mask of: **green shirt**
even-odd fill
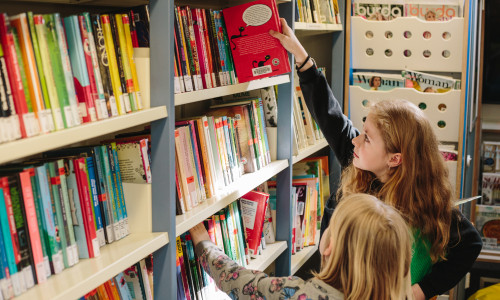
[[[414,230],[414,241],[412,245],[411,275],[411,279],[412,285],[421,281],[430,271],[432,267],[432,261],[430,255],[430,243],[428,239],[420,234],[420,230]]]

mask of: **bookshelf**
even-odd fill
[[[319,140],[316,144],[308,146],[307,148],[303,149],[300,150],[298,155],[294,156],[293,155],[292,162],[294,164],[300,161],[305,158],[328,146],[326,139],[322,138],[324,139]]]
[[[320,239],[319,234],[318,234],[315,240],[315,245],[306,247],[301,250],[302,251],[296,252],[293,256],[292,254],[291,263],[292,267],[291,271],[291,275],[294,275],[304,264],[319,248],[319,243]]]
[[[276,260],[278,256],[282,254],[287,248],[287,244],[286,241],[281,241],[272,244],[268,244],[262,252],[262,254],[255,259],[252,259],[247,267],[249,269],[263,271]]]
[[[299,22],[295,22],[295,30],[297,31],[301,31],[308,32],[312,34],[314,34],[318,32],[323,32],[321,33],[327,32],[342,31],[343,27],[342,28],[342,24],[329,24],[311,23]]]

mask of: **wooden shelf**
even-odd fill
[[[293,164],[294,164],[322,149],[327,146],[328,146],[326,139],[320,139],[316,144],[306,147],[305,149],[299,150],[299,154],[297,156],[293,156],[292,160]]]
[[[482,124],[482,131],[488,132],[499,133],[500,133],[500,122],[496,122],[488,121],[490,122],[483,121]]]
[[[315,245],[306,247],[301,250],[300,252],[296,252],[295,254],[291,256],[291,275],[294,275],[304,264],[318,249],[319,245],[319,232],[317,232],[317,236],[316,238]]]
[[[18,140],[6,143],[0,145],[0,164],[6,163],[18,159],[46,151],[58,148],[104,135],[150,122],[167,117],[166,106],[161,106],[132,113],[125,115],[112,118],[84,124],[79,126],[50,133],[46,134]]]
[[[273,162],[267,166],[256,172],[243,175],[239,180],[226,187],[216,196],[209,199],[182,215],[176,216],[176,236],[179,236],[202,221],[211,216],[221,209],[225,207],[271,177],[288,167],[288,160],[280,160]]]
[[[17,300],[30,300],[34,299],[43,300],[58,300],[75,299],[84,295],[102,284],[111,278],[155,251],[166,245],[169,241],[167,233],[143,233],[139,234],[131,234],[125,238],[101,248],[101,255],[96,258],[82,260],[74,266],[65,270],[61,274],[53,275],[44,283],[37,285],[23,294],[15,298]]]
[[[305,31],[310,32],[314,34],[326,33],[331,32],[341,31],[344,29],[343,28],[342,24],[329,24],[311,23],[299,22],[295,22],[295,30],[298,31]]]
[[[276,260],[277,257],[287,249],[287,245],[286,241],[277,241],[272,244],[268,244],[264,250],[263,250],[261,255],[260,255],[255,259],[251,259],[250,264],[246,267],[249,269],[263,271],[272,263]]]
[[[233,94],[262,88],[281,84],[286,83],[291,81],[288,74],[273,77],[261,79],[239,84],[219,87],[191,92],[175,94],[175,105],[181,105],[200,101]]]
[[[477,259],[477,261],[488,262],[496,263],[500,263],[500,251],[491,250],[487,250],[483,249]]]

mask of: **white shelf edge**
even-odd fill
[[[331,32],[340,31],[344,30],[342,24],[329,24],[313,23],[299,22],[295,22],[295,30],[314,31],[329,31]]]
[[[319,246],[319,232],[317,232],[317,236],[315,240],[315,245],[306,247],[304,248],[299,252],[297,252],[291,256],[291,275],[294,275],[314,253],[315,253]]]
[[[267,244],[266,249],[263,250],[261,255],[259,255],[256,259],[252,259],[247,267],[247,269],[263,271],[273,262],[275,261],[277,257],[287,249],[287,241],[277,241],[272,244]]]
[[[328,144],[327,142],[324,138],[320,140],[315,144],[307,147],[305,149],[299,150],[299,154],[297,156],[293,156],[292,161],[293,165],[294,164],[309,156],[318,151],[329,145]]]
[[[500,124],[499,122],[495,122],[491,121],[492,122],[484,121],[483,119],[482,126],[482,130],[489,130],[496,131],[500,131]]]
[[[292,2],[291,0],[277,0],[277,4],[287,3]]]
[[[221,209],[225,207],[271,177],[288,167],[288,160],[278,160],[253,173],[245,174],[238,180],[225,188],[217,195],[209,199],[182,215],[176,216],[176,236],[179,236],[202,221],[211,216]]]
[[[214,88],[185,93],[175,94],[175,106],[191,103],[222,96],[229,95],[236,93],[240,93],[245,91],[254,90],[262,88],[281,84],[290,82],[290,78],[288,74],[273,77],[261,79],[234,85],[223,86]]]
[[[167,113],[166,106],[161,106],[132,113],[125,115],[83,124],[79,126],[58,131],[5,143],[0,145],[0,164],[4,163],[46,151],[69,145],[121,130],[129,128],[167,117]]]
[[[102,284],[111,278],[155,251],[166,245],[169,241],[167,233],[143,233],[139,234],[131,234],[125,238],[101,248],[101,255],[96,258],[82,260],[74,266],[64,270],[61,274],[53,275],[44,283],[37,285],[14,299],[18,300],[29,300],[34,299],[45,300],[58,300],[75,299],[84,295]]]

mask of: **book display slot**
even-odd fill
[[[389,4],[374,4],[370,1],[355,0],[351,2],[350,33],[350,64],[349,73],[351,77],[345,111],[356,127],[361,128],[371,105],[383,100],[404,99],[413,103],[421,109],[429,119],[439,141],[449,146],[442,152],[450,172],[450,179],[457,195],[462,194],[462,169],[459,165],[463,149],[464,119],[459,117],[466,112],[466,94],[469,83],[465,61],[471,50],[467,47],[468,17],[468,3],[453,5],[452,1],[446,4],[426,5],[408,1],[395,1]],[[434,14],[434,19],[425,18],[426,13]],[[380,8],[380,14],[374,13]],[[454,155],[447,155],[451,151]]]
[[[118,7],[105,1],[95,1],[92,6],[59,6],[57,1],[7,1],[2,4],[0,43],[3,49],[1,82],[2,108],[0,116],[0,174],[1,280],[0,299],[106,299],[108,294],[124,300],[132,290],[150,300],[153,288],[153,254],[170,243],[168,230],[154,230],[152,213],[155,203],[163,200],[152,196],[151,165],[162,169],[162,162],[154,157],[149,161],[149,152],[155,152],[160,142],[151,144],[151,134],[155,135],[167,118],[166,102],[141,98],[141,90],[149,90],[150,82],[137,79],[141,70],[150,68],[134,60],[134,51],[142,37],[149,41],[140,31],[144,24],[134,23],[133,17],[142,16],[145,1],[127,1]],[[119,137],[126,133],[149,124],[154,127],[146,137]],[[135,282],[136,288],[129,290],[126,282]],[[115,63],[114,68],[107,65],[112,59]]]

